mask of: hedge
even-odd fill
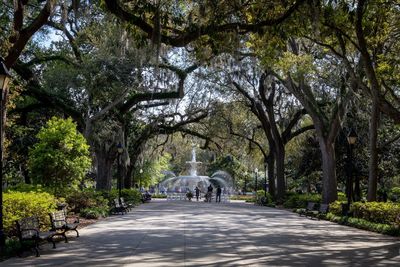
[[[286,208],[294,209],[297,208],[304,208],[306,207],[308,202],[312,202],[319,203],[321,202],[321,195],[317,194],[291,194],[282,205]]]
[[[384,224],[371,222],[364,219],[350,217],[342,216],[337,216],[331,212],[327,214],[326,219],[330,220],[330,221],[349,226],[361,229],[380,233],[395,236],[400,236],[400,227],[399,225],[389,224]]]
[[[9,235],[14,235],[16,230],[15,221],[23,218],[33,216],[37,216],[41,224],[44,224],[44,228],[48,227],[50,226],[49,213],[56,210],[56,205],[57,201],[54,195],[52,195],[46,192],[24,192],[8,191],[3,194],[3,208],[4,228],[5,232]]]
[[[353,214],[353,217],[357,218],[364,219],[371,222],[385,224],[393,224],[398,223],[398,216],[400,216],[400,204],[391,202],[366,202],[364,203],[360,202],[356,202],[351,204],[350,210]]]

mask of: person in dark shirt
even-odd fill
[[[199,201],[200,193],[201,192],[199,188],[196,186],[195,191],[197,201]]]
[[[207,202],[211,202],[213,189],[212,185],[210,184],[207,190]]]
[[[220,186],[218,185],[217,189],[216,198],[216,202],[221,202],[221,196],[222,190]]]

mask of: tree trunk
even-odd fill
[[[275,171],[274,173],[275,167],[275,159],[274,154],[271,150],[270,153],[267,159],[268,169],[268,175],[269,191],[270,195],[274,198],[276,197],[275,192]]]
[[[114,161],[114,159],[109,158],[109,153],[103,149],[95,151],[96,156],[97,166],[96,187],[97,190],[111,190],[112,182],[112,174],[111,176],[112,165]]]
[[[319,139],[320,148],[322,155],[322,167],[323,175],[322,202],[325,204],[329,204],[337,200],[337,190],[336,169],[335,152],[334,147],[334,143],[328,142],[322,137],[318,137]]]
[[[285,172],[284,174],[285,168],[285,163],[284,165],[285,157],[285,150],[283,145],[279,145],[278,147],[277,145],[275,156],[276,154],[276,167],[277,187],[277,199],[278,201],[282,201],[285,195],[286,188],[285,177]]]
[[[124,177],[124,188],[130,189],[131,187],[132,189],[133,183],[132,175],[133,171],[133,167],[129,166],[126,166],[128,167],[123,169],[125,169],[124,172],[125,176]]]
[[[369,167],[369,173],[368,190],[367,201],[376,201],[377,187],[378,165],[378,150],[377,146],[379,115],[378,99],[374,97],[372,104],[372,108],[370,124],[369,131],[369,148],[370,152]]]

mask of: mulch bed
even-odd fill
[[[78,229],[81,229],[89,225],[96,223],[96,222],[105,219],[103,218],[95,219],[91,219],[81,218],[80,216],[79,220],[79,224]]]

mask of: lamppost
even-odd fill
[[[141,188],[142,186],[141,187],[142,176],[143,170],[144,169],[140,168],[139,173],[140,173],[139,182],[139,189],[141,192]]]
[[[3,107],[4,101],[4,95],[7,89],[8,84],[11,76],[7,68],[4,63],[4,59],[0,57],[0,82],[1,94],[0,117],[0,140],[1,138],[0,145],[0,156],[1,160],[0,169],[0,253],[4,253],[5,243],[4,231],[3,222],[3,148],[4,150],[3,143],[3,134],[4,130],[3,119],[3,112],[6,107]]]
[[[347,139],[349,146],[348,162],[349,166],[347,184],[347,195],[348,211],[349,211],[352,198],[353,186],[353,150],[354,146],[357,141],[358,136],[354,129],[351,129],[347,137]]]
[[[121,162],[121,156],[123,152],[123,147],[121,143],[118,143],[117,147],[118,157],[118,192],[119,200],[121,197],[122,184]]]
[[[254,172],[255,170],[255,192],[257,195],[257,186],[258,172],[258,168],[255,168]]]
[[[248,192],[247,191],[247,176],[248,172],[246,170],[244,173],[244,193]]]

